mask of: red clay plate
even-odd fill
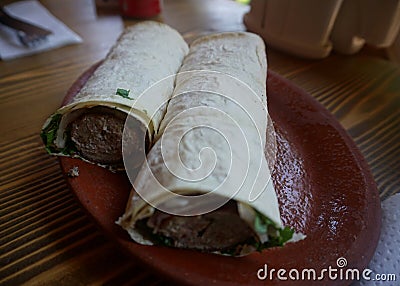
[[[143,246],[131,241],[127,233],[114,223],[124,210],[131,187],[125,174],[114,174],[100,167],[86,163],[76,159],[60,158],[62,169],[65,174],[74,166],[79,166],[79,177],[67,178],[71,189],[76,195],[83,206],[95,220],[104,232],[114,240],[128,253],[154,269],[160,274],[180,283],[194,285],[321,285],[321,281],[314,281],[313,275],[301,277],[303,269],[315,269],[317,279],[323,277],[322,285],[349,285],[351,281],[345,279],[346,270],[354,268],[364,269],[373,255],[379,236],[381,216],[380,203],[376,185],[364,159],[347,133],[329,112],[312,97],[277,74],[269,71],[267,80],[269,109],[277,133],[278,151],[278,158],[273,177],[280,205],[282,219],[284,223],[307,235],[306,240],[238,258],[156,246]],[[77,80],[66,96],[64,104],[70,101],[96,67],[94,66]],[[260,280],[256,273],[267,265],[268,275],[265,280]],[[278,279],[277,272],[281,268],[287,271],[283,276],[289,280],[283,281]],[[347,266],[340,268],[337,264],[337,260],[342,257],[347,260]],[[328,272],[329,267],[336,269],[337,279],[331,279]],[[292,280],[291,276],[296,278],[296,270],[299,274],[299,280]],[[265,274],[262,270],[259,274],[262,279]]]

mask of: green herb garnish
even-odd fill
[[[116,95],[118,95],[124,98],[130,99],[133,100],[133,98],[129,97],[130,90],[129,89],[127,90],[128,89],[117,88]]]
[[[268,234],[268,241],[263,243],[259,243],[256,247],[260,251],[266,248],[278,246],[282,246],[293,237],[294,230],[288,227],[282,229],[276,226],[274,222],[273,222],[268,218],[256,210],[256,216],[255,220],[254,225],[255,230],[259,233]]]
[[[60,149],[60,153],[64,155],[68,155],[70,156],[75,154],[79,152],[78,151],[74,143],[71,139],[70,131],[68,130],[66,130],[67,134],[65,143],[65,147],[61,150]]]
[[[46,151],[51,154],[57,151],[57,149],[54,142],[56,138],[58,129],[62,116],[61,114],[55,114],[51,116],[50,123],[45,127],[47,128],[43,129],[40,135],[45,146]]]
[[[61,150],[56,146],[55,141],[62,116],[61,114],[55,114],[50,117],[50,122],[42,131],[40,135],[45,146],[46,151],[50,154],[60,153],[66,155],[72,155],[78,152],[74,144],[70,138],[70,136],[67,132],[67,139],[66,137],[65,147]]]

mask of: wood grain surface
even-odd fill
[[[136,20],[122,19],[116,14],[97,13],[92,0],[42,0],[42,4],[83,38],[82,44],[63,47],[44,53],[0,63],[0,138],[0,285],[164,285],[168,283],[155,273],[129,258],[98,231],[68,189],[56,158],[48,156],[44,150],[39,137],[40,129],[46,117],[58,108],[69,87],[82,72],[94,63],[103,58],[122,30],[124,25],[132,25]],[[315,97],[332,112],[353,138],[368,162],[379,188],[382,199],[400,190],[400,67],[386,60],[384,53],[366,48],[361,53],[351,57],[334,54],[323,60],[315,61],[299,59],[268,48],[269,68],[289,79]],[[227,0],[165,0],[162,15],[158,18],[179,30],[189,42],[200,35],[220,31],[234,31],[243,30],[242,17],[249,7]]]

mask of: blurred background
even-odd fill
[[[260,34],[270,46],[294,55],[305,58],[323,58],[327,56],[333,51],[349,55],[357,53],[366,45],[373,49],[382,49],[382,54],[392,61],[399,63],[400,59],[400,0],[329,0],[325,1],[311,0],[298,1],[294,0],[231,0],[243,6],[242,15],[246,29]],[[126,0],[95,0],[96,6],[99,11],[116,11],[127,17],[141,17],[146,18],[162,12],[163,0],[138,1]],[[196,18],[196,14],[205,10],[212,11],[214,5],[213,1],[201,1],[193,11],[192,17]],[[160,9],[155,9],[158,4]],[[168,10],[163,12],[168,15]],[[218,11],[214,11],[217,17]],[[181,10],[183,7],[176,6]]]

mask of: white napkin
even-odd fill
[[[373,258],[370,262],[368,267],[372,272],[368,276],[369,281],[364,279],[359,282],[351,285],[369,285],[373,286],[378,285],[400,285],[400,205],[400,193],[399,193],[388,198],[382,202],[382,223],[381,234],[379,242]],[[383,280],[389,280],[389,274],[393,274],[396,275],[396,281],[378,281],[378,279]]]
[[[19,41],[15,31],[10,28],[0,24],[0,56],[2,60],[8,60],[19,57],[33,54],[70,44],[81,43],[82,39],[59,20],[53,16],[50,12],[37,1],[33,0],[28,0],[11,3],[3,8],[10,14],[10,15],[44,28],[51,30],[53,34],[49,35],[47,41],[37,47],[29,48],[22,45]]]

